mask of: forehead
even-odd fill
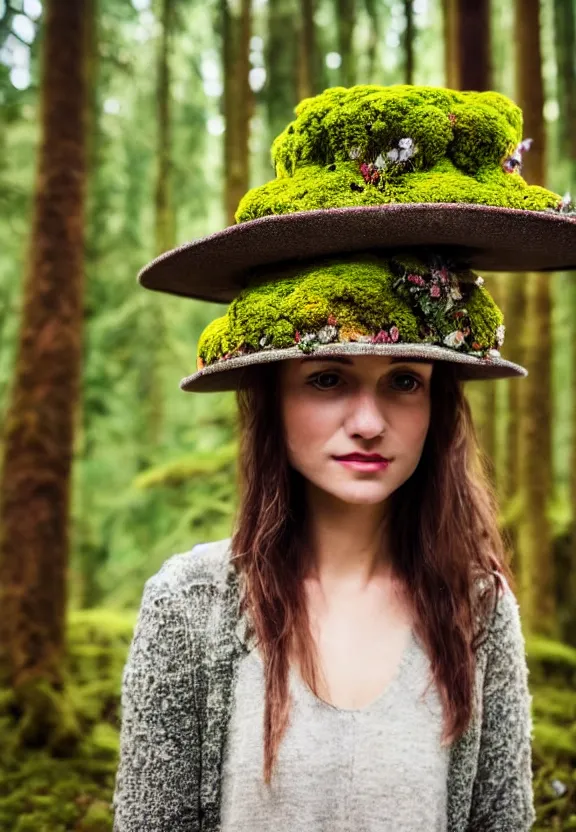
[[[434,362],[419,357],[361,356],[354,357],[342,356],[319,356],[307,355],[293,362],[301,366],[313,363],[331,363],[352,366],[361,366],[362,363],[371,362],[376,362],[382,366],[388,366],[398,364],[413,364],[432,367]]]

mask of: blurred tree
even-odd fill
[[[356,76],[355,55],[353,45],[354,30],[355,28],[357,11],[356,6],[356,0],[336,0],[336,18],[338,37],[338,49],[341,58],[340,73],[340,84],[346,87],[353,86],[356,82]]]
[[[490,24],[490,0],[455,0],[455,22],[454,31],[456,39],[456,58],[455,63],[457,70],[455,80],[458,89],[481,91],[491,89],[491,47]],[[445,0],[445,8],[450,6],[451,0]],[[448,21],[452,12],[448,11]]]
[[[365,81],[368,83],[382,83],[382,79],[380,73],[380,67],[377,66],[378,62],[378,48],[382,39],[382,23],[381,18],[382,6],[379,0],[365,0],[365,6],[369,21],[369,34],[367,48],[368,57],[367,70]]]
[[[457,39],[448,60],[455,65],[452,69],[457,88],[463,90],[488,90],[491,86],[490,31],[490,0],[456,0],[454,5],[445,2],[445,12],[450,22],[450,32]],[[486,466],[495,481],[496,405],[496,390],[494,381],[485,381],[480,384],[470,386],[468,390]],[[489,289],[496,296],[498,288],[497,278],[492,278]]]
[[[237,3],[230,0],[221,0],[220,6],[222,23],[223,64],[224,72],[224,109],[226,126],[224,140],[225,203],[227,222],[232,225],[239,201],[249,187],[249,134],[250,122],[253,110],[253,96],[249,82],[250,63],[249,58],[252,19],[252,0],[241,0]]]
[[[301,31],[299,39],[300,45],[298,85],[298,100],[315,95],[320,91],[321,67],[319,63],[319,52],[317,44],[315,17],[316,0],[301,0]]]
[[[405,26],[403,36],[404,51],[405,71],[405,84],[414,84],[414,38],[415,36],[413,0],[404,0],[404,6]]]
[[[525,360],[530,375],[522,383],[520,395],[519,441],[519,477],[521,492],[521,511],[517,535],[519,554],[519,590],[526,630],[552,636],[557,628],[555,610],[553,561],[548,510],[552,479],[551,410],[551,326],[550,275],[543,271],[526,276],[526,303],[523,332]],[[546,137],[543,117],[544,99],[540,37],[540,0],[515,0],[515,26],[517,50],[516,81],[516,99],[524,114],[524,135],[533,138],[533,147],[526,156],[522,174],[529,183],[544,185],[546,177]]]
[[[556,53],[557,76],[557,92],[560,112],[559,147],[561,156],[570,161],[570,182],[573,187],[576,183],[576,13],[574,0],[554,0],[554,37]]]
[[[457,34],[457,4],[458,0],[442,0],[443,27],[444,45],[444,66],[445,82],[446,86],[452,89],[458,88],[458,66],[457,51],[458,47]]]
[[[29,258],[14,379],[5,426],[3,466],[0,483],[0,609],[0,676],[13,689],[20,713],[20,739],[23,744],[39,744],[62,751],[79,739],[79,731],[62,689],[67,594],[69,489],[74,433],[80,382],[83,303],[83,262],[86,87],[85,83],[86,5],[82,0],[48,0],[45,4],[45,22],[41,86],[41,144],[39,150]]]
[[[267,83],[264,91],[266,104],[268,131],[268,143],[271,147],[272,142],[292,119],[294,115],[293,111],[298,99],[298,91],[299,73],[298,69],[299,53],[299,38],[298,7],[295,0],[268,0],[268,32],[266,50]]]
[[[161,32],[158,42],[156,95],[157,113],[157,171],[155,201],[155,226],[156,252],[159,254],[174,247],[176,243],[175,214],[172,196],[172,98],[170,60],[171,44],[175,20],[176,0],[160,0],[159,15],[161,26]]]

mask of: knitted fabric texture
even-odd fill
[[[121,713],[120,756],[113,799],[115,832],[217,832],[220,828],[220,791],[223,753],[232,706],[233,683],[240,658],[246,654],[246,620],[238,615],[240,587],[230,558],[229,539],[196,547],[191,551],[170,557],[146,583],[138,618],[123,675]],[[488,636],[478,649],[475,688],[476,709],[471,723],[464,735],[449,748],[447,832],[529,832],[535,820],[531,768],[531,698],[528,688],[528,671],[517,601],[507,587],[488,626]]]
[[[232,302],[226,315],[210,323],[201,334],[198,345],[198,370],[215,362],[248,354],[297,346],[306,354],[324,344],[357,342],[364,343],[426,344],[445,347],[479,358],[498,357],[505,333],[502,314],[483,285],[483,279],[469,271],[453,273],[438,257],[429,261],[411,256],[397,256],[384,261],[370,254],[284,269],[247,288]]]
[[[508,97],[495,92],[461,92],[435,87],[402,85],[387,87],[368,85],[349,88],[334,87],[313,98],[304,99],[295,109],[296,117],[275,140],[271,151],[277,178],[248,192],[240,202],[236,215],[237,223],[273,214],[354,206],[371,206],[389,203],[471,203],[529,210],[570,213],[573,208],[571,201],[541,187],[528,185],[521,176],[522,158],[531,141],[522,139],[522,111]]]

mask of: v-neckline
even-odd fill
[[[415,629],[411,628],[406,646],[403,651],[395,673],[384,689],[378,694],[376,698],[366,705],[359,708],[345,708],[334,705],[315,695],[296,669],[290,666],[290,682],[303,697],[317,707],[336,713],[340,713],[344,715],[360,715],[370,712],[384,704],[387,700],[394,701],[393,695],[398,691],[401,686],[408,662],[416,645]]]

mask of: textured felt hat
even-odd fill
[[[418,256],[409,253],[385,258],[372,254],[358,254],[294,265],[258,277],[232,301],[226,314],[210,323],[199,338],[197,372],[181,381],[182,390],[198,392],[232,389],[250,385],[250,367],[255,364],[312,356],[381,355],[428,361],[448,361],[456,364],[461,379],[489,379],[527,375],[523,368],[501,358],[499,349],[504,340],[505,329],[501,312],[484,286],[484,279],[469,271],[453,271],[444,258],[437,255]]]
[[[296,109],[296,117],[273,143],[272,154],[277,178],[246,193],[238,208],[236,225],[161,255],[140,272],[139,282],[148,289],[214,301],[229,302],[250,283],[253,268],[361,251],[391,252],[408,247],[445,251],[457,268],[511,271],[566,270],[576,268],[576,216],[570,200],[541,187],[528,185],[521,176],[522,157],[531,142],[522,138],[522,112],[509,98],[494,92],[459,92],[435,87],[371,86],[329,89],[314,98],[304,99]]]

